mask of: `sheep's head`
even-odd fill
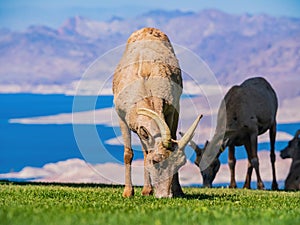
[[[144,108],[140,108],[137,112],[139,116],[144,116],[140,120],[138,130],[137,128],[137,133],[141,140],[144,149],[147,153],[146,160],[146,167],[149,171],[152,183],[155,188],[155,197],[172,197],[171,187],[173,176],[186,161],[186,157],[184,151],[184,149],[193,136],[195,130],[202,116],[198,116],[197,118],[181,140],[177,141],[172,139],[170,130],[164,119],[163,119],[154,111]]]
[[[300,149],[300,130],[298,130],[295,135],[293,139],[288,142],[288,146],[281,150],[280,153],[281,158],[285,159],[286,158],[294,158],[294,156]]]
[[[220,167],[220,159],[219,161],[218,157],[215,157],[209,165],[203,170],[200,169],[201,174],[203,179],[203,186],[206,187],[212,187],[212,183]],[[203,148],[201,148],[192,140],[190,140],[189,144],[192,149],[194,149],[196,156],[194,163],[194,164],[200,168],[200,163],[205,150],[206,150],[209,143],[207,140]],[[182,136],[184,136],[184,132],[180,132],[178,133]]]
[[[229,143],[229,139],[227,137],[224,141],[223,134],[221,133],[219,134],[215,134],[211,142],[207,141],[203,149],[200,149],[200,151],[196,151],[197,155],[195,162],[196,165],[200,168],[201,174],[203,178],[203,186],[206,187],[212,187],[212,183],[215,178],[218,171],[219,171],[220,165],[221,164],[219,158],[220,155],[224,150],[228,144]]]
[[[212,186],[213,181],[215,178],[218,171],[219,171],[220,165],[221,164],[217,154],[214,159],[213,158],[207,167],[201,170],[200,163],[200,162],[205,151],[206,151],[209,144],[209,143],[207,140],[203,149],[201,149],[202,151],[201,155],[196,157],[195,163],[200,169],[203,180],[203,186],[211,188]]]

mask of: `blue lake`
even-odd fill
[[[0,101],[1,105],[0,116],[0,173],[5,173],[15,171],[19,171],[26,166],[41,167],[47,163],[56,162],[72,158],[79,158],[84,159],[77,145],[73,132],[73,128],[72,124],[65,124],[61,125],[51,124],[42,125],[30,124],[15,124],[7,122],[12,118],[20,118],[40,116],[44,116],[62,113],[72,113],[73,96],[57,95],[25,94],[0,94]],[[103,141],[108,140],[115,137],[115,132],[119,132],[117,128],[108,127],[103,125],[97,125],[96,128]],[[105,145],[105,147],[116,160],[122,162],[123,160],[123,150],[122,146]],[[95,109],[111,107],[113,98],[112,96],[100,96],[95,103]],[[300,123],[292,124],[279,124],[276,130],[286,132],[293,135],[300,126]],[[237,159],[241,159],[246,158],[246,154],[243,148],[236,151]],[[288,143],[284,142],[276,142],[276,148],[278,151],[284,147]],[[269,143],[263,143],[258,146],[259,150],[265,149],[269,149]],[[134,158],[138,159],[143,157],[142,152],[137,148]],[[223,164],[227,162],[227,154],[225,151],[220,158]],[[83,104],[78,111],[90,110],[90,106]],[[82,100],[88,102],[94,96],[81,96]],[[79,125],[86,128],[94,125]],[[94,162],[91,163],[97,163],[97,156]],[[194,160],[194,155],[189,159]]]

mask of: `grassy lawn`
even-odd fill
[[[125,199],[121,197],[123,187],[118,186],[84,185],[44,185],[16,184],[4,182],[0,184],[0,224],[4,225],[23,224],[21,225],[34,224],[39,225],[46,224],[61,225],[92,224],[116,224],[120,225],[149,224],[153,225],[168,224],[199,224],[228,224],[232,225],[245,224],[265,225],[270,224],[286,225],[291,224],[299,224],[300,220],[300,192],[269,191],[247,190],[238,189],[234,190],[230,189],[215,188],[211,189],[195,188],[183,188],[187,196],[183,198],[165,199],[156,199],[153,197],[144,197],[140,196],[141,188],[136,188],[136,197]]]

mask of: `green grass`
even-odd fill
[[[5,225],[21,224],[23,225],[32,224],[41,225],[43,224],[52,225],[101,224],[116,224],[120,225],[149,224],[153,225],[168,224],[195,224],[199,225],[204,224],[228,224],[232,225],[247,224],[263,225],[272,224],[284,225],[293,224],[291,225],[299,224],[300,218],[300,192],[287,192],[281,191],[277,192],[269,191],[248,190],[236,189],[237,190],[216,188],[211,189],[195,188],[183,188],[187,196],[183,198],[163,199],[156,199],[153,197],[144,197],[140,196],[141,188],[136,188],[136,196],[131,198],[125,199],[121,197],[123,187],[118,186],[84,185],[45,185],[0,183],[0,224]]]

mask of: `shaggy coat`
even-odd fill
[[[189,140],[188,136],[192,136],[195,126],[186,137],[179,141],[175,141],[179,114],[179,101],[182,91],[182,80],[180,67],[172,46],[167,36],[159,30],[154,28],[144,28],[133,33],[128,39],[125,51],[114,73],[113,82],[114,104],[119,117],[119,122],[124,142],[125,184],[125,188],[123,194],[124,198],[134,194],[131,177],[131,164],[133,157],[133,153],[131,145],[131,130],[139,136],[144,154],[144,187],[142,191],[142,195],[148,195],[153,192],[151,182],[155,187],[155,193],[156,197],[170,197],[173,195],[183,195],[179,182],[177,170],[187,161],[183,149]],[[198,116],[198,123],[200,119]]]

